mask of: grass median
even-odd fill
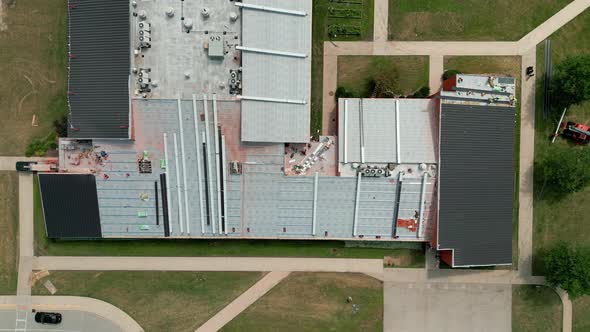
[[[260,272],[131,272],[56,271],[35,284],[31,292],[35,295],[46,295],[50,294],[43,284],[49,279],[57,289],[56,295],[82,296],[94,298],[110,303],[129,314],[146,331],[194,331],[211,317],[259,280],[265,274]]]
[[[512,332],[535,332],[539,331],[550,332],[560,332],[562,325],[562,305],[561,300],[555,291],[548,287],[542,286],[533,286],[529,285],[517,286],[513,286],[512,307]]]
[[[383,331],[383,283],[375,279],[361,274],[311,273],[293,273],[290,275],[223,328],[223,332],[242,331],[374,331]]]
[[[14,172],[2,171],[0,174],[0,295],[16,295],[17,278],[18,244],[17,238],[18,226],[18,175]]]

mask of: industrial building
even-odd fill
[[[510,226],[512,221],[515,81],[510,78],[458,74],[446,82],[440,94],[424,99],[339,99],[338,104],[338,135],[311,140],[310,127],[312,1],[306,0],[288,2],[276,0],[211,1],[199,2],[168,0],[151,1],[69,0],[69,135],[59,140],[59,172],[39,174],[47,234],[51,238],[82,239],[111,238],[180,238],[323,239],[428,242],[441,251],[441,258],[453,266],[510,264]]]

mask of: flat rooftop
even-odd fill
[[[95,176],[103,237],[166,237],[165,214],[169,222],[169,236],[202,238],[220,236],[249,238],[346,239],[358,238],[391,240],[400,239],[424,241],[428,234],[434,182],[423,177],[407,175],[401,183],[396,177],[366,178],[318,175],[314,172],[297,176],[287,176],[283,169],[286,148],[284,144],[256,144],[241,142],[235,131],[240,122],[239,102],[195,98],[195,103],[191,100],[133,100],[134,141],[124,142],[101,140],[89,142],[61,139],[62,171],[86,172]],[[423,206],[423,230],[419,232],[417,223],[401,223],[398,228],[393,221],[397,212],[401,218],[414,218],[421,205],[421,197],[426,197]],[[151,173],[141,173],[139,160],[147,160],[151,165]],[[220,135],[219,159],[215,152],[215,134]],[[234,160],[240,164],[240,172],[234,172],[230,165]],[[216,111],[221,130],[217,132],[213,123]],[[162,186],[166,186],[167,203],[163,201]],[[396,196],[400,190],[404,202],[397,203]],[[160,174],[166,174],[166,185],[161,182]],[[205,122],[205,103],[207,107],[207,117]]]
[[[504,76],[482,75],[458,74],[449,79],[452,81],[452,89],[445,88],[440,92],[440,96],[448,103],[455,103],[462,104],[469,103],[475,105],[485,105],[514,106],[516,103],[516,78]],[[445,82],[444,86],[448,85]]]
[[[277,0],[245,0],[240,3],[243,23],[242,68],[243,87],[242,98],[242,141],[306,143],[310,141],[311,56],[312,0],[289,1]]]
[[[394,163],[403,164],[436,163],[436,150],[438,131],[435,119],[436,103],[435,99],[370,99],[340,98],[338,102],[338,111],[339,161],[343,163]]]
[[[240,66],[240,52],[235,47],[241,44],[242,27],[241,16],[235,2],[226,0],[218,1],[210,0],[196,1],[159,0],[157,1],[137,1],[137,6],[132,8],[132,13],[137,14],[129,16],[131,36],[131,44],[128,48],[128,54],[132,59],[132,66],[137,72],[133,73],[133,88],[131,92],[134,98],[142,98],[142,93],[138,91],[138,76],[140,69],[150,69],[149,76],[152,83],[146,99],[190,99],[193,93],[216,94],[219,100],[236,99],[229,86],[230,70],[237,70]],[[209,56],[209,45],[213,45],[212,39],[218,39],[224,56]],[[139,37],[149,35],[151,46],[141,48]],[[235,13],[235,20],[231,18]]]

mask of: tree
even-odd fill
[[[68,118],[67,115],[63,115],[62,117],[54,121],[53,123],[55,131],[59,138],[60,137],[67,137],[68,122]]]
[[[539,161],[535,163],[535,173],[537,181],[548,185],[554,190],[560,193],[568,193],[580,191],[586,187],[590,182],[590,155],[585,150],[579,149],[559,149],[550,149],[548,154]]]
[[[557,65],[555,75],[551,87],[551,94],[555,101],[555,105],[559,109],[583,102],[590,99],[590,55],[578,55],[568,57]]]
[[[393,98],[400,95],[399,80],[399,73],[397,69],[393,69],[388,71],[381,70],[375,74],[373,79],[370,83],[370,87],[374,85],[374,93],[377,98]]]
[[[554,287],[560,287],[567,291],[570,297],[574,298],[583,295],[590,295],[590,249],[579,247],[560,242],[548,251],[544,258],[546,273],[546,279],[549,284]]]

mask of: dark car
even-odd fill
[[[20,172],[32,172],[31,165],[37,164],[37,162],[31,161],[18,161],[16,164],[16,170]]]
[[[38,312],[37,312],[35,315],[35,320],[37,323],[46,324],[57,324],[61,323],[62,319],[62,315],[59,313]]]

